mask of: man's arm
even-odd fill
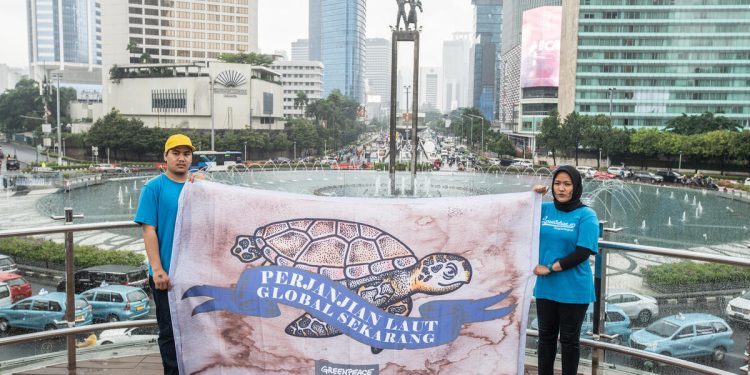
[[[143,237],[147,256],[153,272],[153,278],[156,289],[161,290],[167,290],[170,286],[170,282],[168,274],[164,271],[160,256],[158,239],[155,226],[143,224],[142,227]]]

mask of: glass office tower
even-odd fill
[[[480,109],[484,117],[490,120],[498,118],[496,111],[497,103],[496,98],[499,94],[499,90],[502,85],[499,69],[501,68],[500,59],[502,36],[502,16],[503,4],[502,0],[471,0],[475,7],[475,30],[477,41],[474,51],[474,71],[473,98],[474,106]]]
[[[364,79],[364,62],[366,46],[366,0],[321,0],[320,29],[321,60],[324,65],[324,96],[328,96],[333,90],[337,89],[347,96],[363,104],[365,98]],[[311,47],[313,44],[313,39],[311,35]],[[314,58],[312,52],[310,58]],[[309,19],[313,20],[312,14]]]
[[[694,115],[706,112],[721,113],[747,127],[750,119],[750,13],[750,3],[746,0],[580,0],[576,75],[575,110],[583,114],[609,114],[611,108],[614,126],[634,128],[649,127],[664,127],[668,120],[683,114]]]

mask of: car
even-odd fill
[[[66,294],[58,292],[48,293],[40,291],[40,294],[22,300],[6,308],[0,308],[0,335],[7,334],[11,328],[20,328],[38,331],[55,329],[68,327],[64,318],[66,307]],[[75,326],[91,325],[93,320],[92,306],[80,296],[75,296]]]
[[[4,283],[0,283],[0,308],[4,307],[9,306],[12,304],[12,300],[10,287],[8,284]]]
[[[150,294],[150,289],[148,283],[148,273],[146,268],[142,266],[112,265],[101,265],[87,268],[78,271],[74,274],[75,286],[75,293],[81,293],[90,289],[101,286],[103,282],[109,285],[126,285],[141,288]],[[61,280],[57,286],[57,292],[65,292],[66,280]]]
[[[726,315],[730,320],[739,322],[750,323],[750,292],[744,290],[741,295],[729,301],[725,310]]]
[[[10,287],[12,300],[13,303],[17,302],[25,298],[31,297],[32,293],[31,285],[25,278],[18,274],[5,272],[0,272],[0,282],[6,284]]]
[[[664,180],[662,176],[658,176],[655,174],[648,171],[642,170],[635,172],[633,178],[637,181],[645,181],[653,183],[657,183],[662,182]]]
[[[595,179],[602,180],[609,180],[618,178],[620,176],[611,173],[607,171],[602,171],[598,170],[594,172],[592,177]]]
[[[750,186],[750,178],[746,178],[744,182],[745,187],[746,186]]]
[[[525,159],[513,159],[511,166],[526,168],[533,168],[533,163],[531,160]]]
[[[10,159],[6,161],[6,167],[7,171],[16,171],[20,170],[20,162],[16,159]]]
[[[631,329],[629,328],[631,324],[631,320],[622,309],[615,305],[605,304],[606,313],[605,317],[604,332],[607,335],[616,337],[612,340],[616,343],[621,345],[627,343],[631,334]],[[591,339],[593,332],[593,304],[589,304],[582,326],[580,338]],[[538,320],[536,317],[531,323],[531,329],[538,329]]]
[[[101,164],[96,164],[90,167],[90,171],[100,173],[122,173],[125,171],[124,168],[118,167],[108,163],[99,163]]]
[[[670,183],[674,183],[679,181],[683,176],[680,174],[671,170],[658,170],[656,173],[657,176],[661,176],[662,177],[664,182]]]
[[[80,295],[93,306],[94,320],[101,321],[114,322],[124,320],[135,320],[145,316],[150,312],[150,308],[148,295],[140,288],[121,285],[109,285],[90,289]]]
[[[289,158],[285,157],[277,157],[272,160],[273,162],[278,164],[281,163],[291,163],[291,161]]]
[[[100,334],[96,345],[122,344],[143,343],[143,342],[154,343],[158,340],[158,329],[155,325],[148,327],[139,327],[120,329],[103,330]]]
[[[580,173],[583,178],[593,178],[594,173],[596,170],[595,168],[587,166],[576,166],[576,168]]]
[[[630,346],[636,349],[683,359],[688,358],[708,357],[717,362],[724,360],[727,352],[731,352],[734,346],[733,331],[729,325],[722,319],[713,315],[702,313],[691,313],[683,314],[682,313],[662,318],[652,323],[647,327],[633,333],[630,338]]]
[[[628,290],[620,289],[610,289],[605,299],[607,303],[615,305],[621,308],[628,316],[632,320],[636,320],[642,324],[648,324],[659,312],[657,301],[655,298],[636,293]]]
[[[14,259],[7,255],[0,254],[0,272],[8,272],[17,273],[18,269]]]
[[[607,169],[607,173],[608,172],[615,175],[619,178],[628,178],[632,177],[632,172],[622,167],[610,167]]]
[[[331,157],[325,157],[319,162],[323,165],[333,165],[338,163],[338,162],[335,158]]]

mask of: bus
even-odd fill
[[[193,154],[192,162],[190,170],[192,172],[200,170],[207,171],[226,171],[228,167],[242,163],[243,156],[241,152],[229,151],[195,151]]]

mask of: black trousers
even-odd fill
[[[178,368],[176,350],[172,326],[171,315],[168,297],[168,291],[164,290],[157,290],[151,276],[149,276],[149,284],[153,293],[156,310],[156,315],[159,331],[158,343],[164,369],[164,374],[171,375],[179,375]]]
[[[539,334],[538,351],[538,375],[552,375],[557,351],[557,339],[559,334],[561,347],[562,365],[562,375],[576,375],[580,357],[580,339],[581,327],[589,304],[567,304],[545,299],[536,299]]]

